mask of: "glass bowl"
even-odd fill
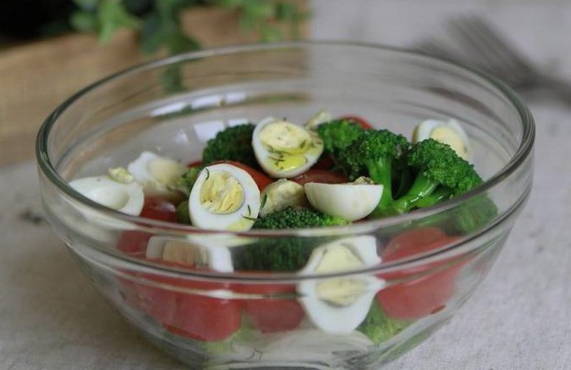
[[[492,78],[450,63],[400,50],[372,45],[328,42],[304,42],[234,47],[179,55],[128,69],[91,85],[67,100],[49,116],[38,134],[37,151],[43,203],[51,225],[95,285],[119,312],[157,346],[194,368],[310,368],[361,369],[376,368],[416,346],[449,319],[472,294],[492,266],[530,192],[532,184],[532,154],[534,127],[532,116],[511,90]],[[375,126],[410,135],[415,125],[427,118],[459,120],[470,138],[474,165],[487,181],[475,190],[436,206],[395,217],[357,223],[342,227],[288,231],[215,232],[158,220],[121,214],[90,201],[66,185],[73,178],[103,174],[111,167],[122,166],[147,150],[186,162],[199,159],[205,142],[225,127],[273,115],[301,123],[322,108],[335,115],[355,114],[367,118]],[[350,271],[315,272],[315,266],[333,246],[341,245],[367,262]]]

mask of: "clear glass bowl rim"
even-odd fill
[[[110,75],[91,84],[80,90],[63,102],[45,119],[38,132],[36,143],[36,158],[40,170],[53,185],[60,191],[86,207],[122,222],[136,224],[139,229],[159,234],[231,235],[249,237],[306,237],[341,234],[360,234],[428,217],[458,206],[472,198],[491,190],[520,167],[532,153],[535,136],[535,126],[532,114],[514,91],[500,80],[484,72],[462,65],[402,48],[372,43],[337,40],[321,40],[317,41],[294,41],[221,47],[180,54],[139,64]],[[362,48],[422,59],[448,67],[463,70],[489,84],[504,96],[513,106],[519,114],[523,128],[522,140],[515,154],[503,168],[481,185],[469,192],[431,207],[414,211],[406,214],[363,222],[346,226],[306,229],[270,230],[252,230],[244,232],[235,232],[200,229],[189,225],[184,225],[124,214],[101,205],[85,197],[70,187],[66,181],[59,175],[48,154],[48,141],[50,133],[60,116],[80,98],[101,86],[126,76],[190,60],[238,53],[290,48],[309,48],[314,47],[335,47]],[[455,244],[387,263],[371,268],[334,274],[330,276],[388,271],[400,268],[404,268],[422,261],[449,258],[449,252],[456,251],[469,242],[490,231],[501,223],[522,204],[528,194],[524,192],[515,203],[496,219],[496,221],[477,233],[460,240]],[[191,276],[217,279],[260,280],[267,280],[268,276],[263,277],[259,274],[238,276],[226,273],[192,272],[174,267],[151,264],[125,256],[104,251],[105,256],[121,260],[121,264],[135,265],[146,270],[159,270],[174,276]],[[270,280],[289,280],[293,277],[291,273],[272,274]],[[330,275],[318,275],[325,278]],[[306,275],[301,278],[311,278]]]

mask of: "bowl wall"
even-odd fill
[[[533,123],[526,110],[510,92],[498,82],[448,63],[395,50],[363,45],[324,43],[296,43],[228,49],[184,55],[130,70],[87,89],[59,108],[48,120],[39,135],[38,149],[42,197],[50,222],[99,289],[125,317],[158,346],[196,368],[284,368],[375,368],[414,347],[454,314],[488,273],[531,189]],[[301,123],[322,108],[337,116],[351,114],[365,117],[377,128],[387,128],[409,137],[416,124],[425,119],[458,119],[470,137],[475,167],[491,183],[481,191],[438,208],[391,220],[360,224],[329,231],[272,234],[218,235],[114,214],[92,205],[64,186],[66,180],[105,173],[108,168],[128,164],[145,149],[186,162],[197,160],[206,141],[227,126],[257,120],[272,115]],[[400,248],[415,247],[426,253],[410,261],[337,276],[306,276],[303,269],[313,249],[341,240],[358,241],[387,261],[387,255]],[[319,285],[353,282],[361,286],[358,297],[346,297],[352,304],[325,303],[318,297]],[[268,246],[283,251],[293,245],[303,249],[305,258],[295,266],[282,267],[268,250]],[[208,269],[185,266],[164,256],[167,248],[174,248],[185,256],[199,256]],[[270,256],[258,263],[248,263],[247,255],[255,247]],[[226,258],[233,272],[212,269],[213,259]]]

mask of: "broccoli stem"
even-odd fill
[[[409,168],[405,167],[397,170],[393,177],[395,181],[399,181],[396,184],[396,188],[393,183],[393,193],[394,197],[398,198],[405,194],[411,186],[413,179],[413,175]],[[399,166],[402,167],[404,166]]]
[[[432,180],[421,173],[416,178],[413,184],[407,193],[393,203],[393,208],[395,212],[399,214],[407,212],[416,207],[419,202],[432,194],[440,184]]]
[[[379,203],[371,215],[374,217],[390,215],[389,214],[393,201],[392,192],[392,159],[382,157],[374,161],[369,161],[366,165],[369,173],[369,177],[377,184],[383,185],[383,191]]]
[[[430,207],[447,199],[451,197],[451,192],[447,189],[441,187],[436,190],[431,194],[421,199],[417,202],[415,204],[416,207],[423,208]]]

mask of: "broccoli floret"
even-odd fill
[[[345,149],[340,151],[336,159],[343,170],[350,179],[354,179],[360,176],[365,175],[371,178],[375,183],[383,185],[383,191],[379,204],[372,214],[374,216],[379,216],[386,215],[393,201],[392,191],[393,183],[393,168],[407,151],[409,147],[409,143],[405,137],[391,132],[387,130],[368,130],[363,132],[359,139],[355,141]]]
[[[340,119],[338,120],[333,120],[329,122],[321,124],[317,127],[317,132],[324,144],[324,150],[329,153],[334,154],[339,150],[343,150],[351,144],[361,136],[365,130],[361,126],[346,119]]]
[[[180,191],[184,192],[186,194],[190,194],[191,190],[199,175],[203,168],[204,167],[192,167],[180,176],[175,182],[173,188]]]
[[[289,272],[298,271],[306,265],[314,249],[328,240],[324,238],[292,237],[279,237],[281,238],[267,239],[259,242],[246,245],[239,248],[232,248],[232,257],[234,265],[234,269],[238,271],[256,271]]]
[[[257,219],[253,226],[254,229],[282,229],[305,228],[322,227],[342,225],[348,224],[349,222],[343,218],[327,215],[318,211],[309,208],[297,207],[288,207],[282,210],[274,212],[264,217]]]
[[[426,207],[466,192],[483,182],[472,165],[457,155],[455,151],[449,146],[432,139],[428,139],[415,144],[407,155],[407,164],[417,173],[410,189],[393,203],[394,213],[405,213],[417,207]]]
[[[286,272],[297,271],[305,266],[313,250],[330,239],[324,237],[282,237],[278,238],[267,239],[238,248],[233,249],[234,268],[238,270],[253,271],[282,271]],[[349,224],[347,220],[338,217],[330,216],[309,208],[295,207],[288,207],[282,210],[274,212],[257,220],[253,227],[255,229],[281,229],[304,228],[334,226]]]
[[[483,194],[467,200],[457,208],[452,210],[432,215],[415,223],[415,227],[436,227],[444,231],[450,235],[466,235],[480,230],[487,225],[497,216],[498,212],[496,205],[487,195]],[[418,202],[416,206],[420,208],[431,206],[438,203],[438,199],[443,200],[448,199],[448,193],[445,191],[437,190],[440,194],[432,194],[430,198],[426,198]],[[446,195],[445,199],[439,195]]]
[[[459,209],[459,213],[457,217],[454,217],[455,230],[454,231],[463,235],[478,231],[488,224],[493,219],[497,216],[498,210],[496,204],[486,195],[481,195],[469,200]]]
[[[252,124],[244,124],[227,128],[216,135],[216,137],[208,141],[203,153],[203,163],[206,164],[222,160],[230,160],[243,163],[254,168],[258,168],[258,164],[252,146],[252,137],[255,126]]]
[[[377,301],[375,300],[372,304],[367,316],[357,329],[368,337],[373,343],[378,344],[390,339],[396,335],[409,325],[409,323],[405,321],[392,319],[386,316],[386,315],[382,310]]]
[[[176,211],[177,222],[179,223],[186,224],[191,224],[191,222],[189,212],[189,205],[188,201],[183,201],[177,206]]]

